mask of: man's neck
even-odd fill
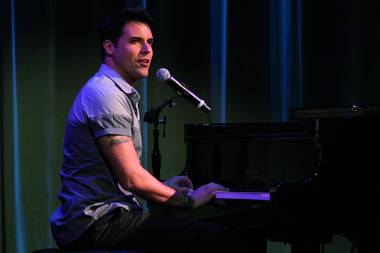
[[[118,73],[129,85],[133,86],[134,83],[128,79],[128,78],[124,72],[119,68],[114,63],[112,60],[108,60],[107,57],[105,60],[104,58],[103,64],[107,65],[108,66]]]

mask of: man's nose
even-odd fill
[[[142,52],[146,54],[152,52],[152,45],[149,43],[144,43],[142,48]]]

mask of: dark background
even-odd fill
[[[315,108],[375,105],[380,103],[380,61],[379,1],[340,0],[320,1],[285,0],[227,1],[226,54],[225,76],[226,80],[226,98],[220,97],[212,85],[212,65],[215,59],[211,59],[210,52],[219,47],[218,38],[211,39],[211,11],[218,11],[222,1],[192,1],[157,0],[144,2],[155,20],[155,56],[147,82],[147,97],[143,100],[149,107],[156,106],[175,93],[167,86],[157,83],[154,76],[159,67],[168,68],[176,78],[188,84],[206,101],[213,101],[213,112],[210,116],[198,111],[186,101],[178,100],[176,107],[164,110],[163,116],[167,116],[166,138],[160,138],[160,147],[162,155],[162,178],[180,173],[185,162],[186,151],[183,139],[183,127],[185,123],[234,122],[260,122],[287,121],[289,108]],[[2,252],[20,252],[54,245],[48,223],[49,214],[58,206],[59,174],[62,157],[62,145],[66,117],[76,93],[92,74],[96,72],[100,64],[100,44],[97,39],[96,24],[98,17],[108,10],[125,6],[140,5],[141,1],[103,1],[43,0],[31,1],[5,0],[0,2],[0,29],[1,140],[1,169],[0,180],[1,208],[0,239]],[[330,247],[331,252],[347,252],[351,244],[338,237]],[[151,127],[145,124],[147,141],[145,164],[150,168],[150,153],[152,148]],[[288,248],[271,244],[273,252],[287,252]],[[226,108],[218,107],[218,101],[225,101]],[[219,117],[214,111],[224,113],[225,119]],[[143,94],[143,84],[137,87]]]

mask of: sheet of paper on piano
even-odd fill
[[[215,194],[215,199],[225,199],[246,200],[250,200],[265,201],[269,201],[270,199],[270,193],[268,192],[240,192],[222,191],[217,191]]]

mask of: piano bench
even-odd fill
[[[45,248],[47,249],[42,249],[33,251],[30,253],[144,253],[144,251],[134,250],[93,250],[77,251],[63,250],[55,248]]]

